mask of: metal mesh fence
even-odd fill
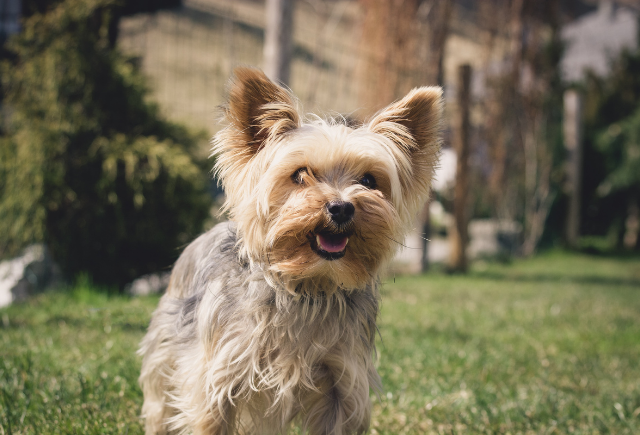
[[[167,116],[196,128],[203,128],[213,134],[216,129],[217,106],[224,101],[225,86],[234,67],[238,65],[262,66],[264,35],[264,2],[221,0],[185,0],[180,8],[133,16],[122,19],[119,40],[119,45],[123,51],[137,57],[143,70],[151,80],[152,97]],[[295,12],[291,88],[300,99],[306,112],[351,114],[359,109],[359,93],[362,89],[358,74],[359,63],[367,56],[359,47],[362,17],[361,7],[357,1],[316,1],[297,1]],[[406,68],[398,73],[403,81],[415,81],[420,72]],[[377,91],[364,87],[367,92]]]

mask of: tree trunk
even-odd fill
[[[451,18],[453,10],[453,0],[431,0],[428,23],[430,31],[429,34],[429,44],[424,45],[430,48],[430,53],[427,53],[427,61],[425,67],[427,69],[426,84],[437,84],[444,87],[444,63],[446,43],[448,37]],[[429,240],[431,232],[430,205],[431,197],[424,206],[425,211],[422,217],[422,262],[421,266],[423,273],[429,269]]]
[[[581,119],[582,115],[582,100],[578,91],[570,89],[565,92],[564,99],[564,126],[563,124],[565,146],[567,151],[567,189],[569,196],[569,205],[566,223],[566,241],[569,247],[574,248],[578,246],[580,231],[581,192],[582,178],[582,123]]]
[[[469,139],[470,121],[469,117],[470,107],[470,86],[472,70],[469,64],[459,66],[457,90],[457,106],[454,130],[454,139],[453,144],[457,155],[456,182],[454,190],[454,224],[451,236],[451,243],[450,270],[458,272],[466,272],[468,265],[466,250],[468,243],[468,217],[469,163]]]
[[[517,195],[514,184],[509,182],[514,170],[517,171],[515,157],[517,155],[518,137],[513,133],[519,130],[516,117],[524,46],[524,0],[513,0],[508,11],[504,12],[508,18],[508,40],[509,44],[508,55],[511,63],[509,73],[499,80],[503,82],[498,91],[498,99],[489,109],[490,124],[488,128],[492,145],[491,153],[492,167],[488,187],[494,202],[495,214],[499,219],[509,221],[516,217],[517,201]],[[499,16],[502,11],[498,10],[500,3],[493,3],[493,16]]]
[[[426,65],[429,69],[426,84],[433,84],[444,85],[444,62],[446,43],[449,33],[450,23],[453,10],[453,0],[432,0],[432,6],[433,11],[429,14],[430,18],[428,22],[430,30],[429,35],[429,44],[426,46],[430,47],[431,53]]]
[[[363,110],[362,116],[366,118],[405,93],[418,84],[407,80],[403,80],[403,73],[409,70],[418,70],[417,53],[415,36],[417,24],[416,15],[419,0],[359,0],[364,14],[363,20],[360,46],[362,54],[358,67],[358,74],[360,86],[360,104]]]

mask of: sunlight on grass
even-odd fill
[[[56,292],[40,295],[29,303],[2,310],[3,327],[0,331],[0,345],[2,356],[0,363],[0,424],[7,434],[78,434],[143,433],[138,417],[142,395],[137,385],[139,362],[135,352],[158,298],[146,298],[132,299],[120,296],[110,296],[106,290],[96,290],[86,279],[82,279],[67,293]]]
[[[372,434],[486,433],[600,433],[639,434],[640,430],[640,258],[608,258],[551,252],[535,258],[510,264],[477,263],[468,276],[429,275],[391,279],[383,284],[378,365],[385,389],[374,401]],[[106,289],[98,290],[84,277],[70,291],[42,294],[26,304],[0,309],[0,424],[5,434],[90,434],[143,433],[139,415],[142,398],[137,379],[141,360],[134,354],[159,298],[131,298],[113,295]]]

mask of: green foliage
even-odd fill
[[[10,256],[29,243],[43,241],[49,245],[54,257],[70,278],[85,270],[97,283],[122,284],[141,274],[168,267],[177,256],[179,248],[200,231],[203,220],[208,214],[210,199],[206,192],[207,178],[204,160],[198,157],[197,143],[202,137],[188,132],[185,128],[162,119],[156,106],[146,100],[147,90],[143,76],[127,58],[110,46],[107,36],[114,0],[66,0],[46,14],[36,13],[24,22],[23,32],[8,42],[16,60],[3,63],[2,75],[8,118],[5,137],[0,138],[0,257]]]
[[[383,287],[378,366],[385,390],[380,397],[373,396],[372,435],[483,434],[640,434],[640,298],[640,257],[620,259],[551,252],[525,261],[515,260],[511,266],[475,263],[469,275],[448,276],[436,274],[388,279]],[[135,353],[158,301],[157,296],[131,299],[94,290],[84,279],[68,292],[40,294],[28,303],[0,309],[0,425],[6,434],[142,434],[140,415],[142,393],[137,383],[141,359]]]
[[[627,117],[637,109],[640,99],[640,50],[631,51],[625,50],[613,61],[611,72],[608,77],[600,77],[592,73],[588,75],[586,84],[587,94],[585,117],[588,123],[588,128],[599,130],[606,127]]]
[[[606,77],[599,77],[594,74],[588,76],[585,86],[586,95],[585,106],[585,141],[583,179],[583,233],[603,236],[613,234],[613,239],[620,243],[624,229],[624,221],[627,214],[629,201],[635,197],[636,201],[640,200],[640,182],[638,166],[638,143],[640,128],[640,50],[623,51],[613,64],[611,73]]]
[[[597,192],[603,197],[620,191],[636,196],[640,194],[640,105],[633,113],[619,122],[612,124],[598,136],[596,144],[598,148],[604,155],[606,159],[605,163],[607,171],[607,176],[600,185]]]

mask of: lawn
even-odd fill
[[[379,368],[386,391],[375,398],[371,434],[484,433],[597,433],[640,434],[640,258],[610,258],[551,252],[532,259],[507,265],[477,262],[469,276],[451,276],[435,273],[422,276],[388,278],[384,284],[380,321]],[[0,434],[75,434],[142,433],[139,415],[142,398],[137,382],[140,359],[135,353],[158,297],[129,299],[121,296],[110,296],[82,283],[70,291],[42,294],[28,303],[0,309]]]

